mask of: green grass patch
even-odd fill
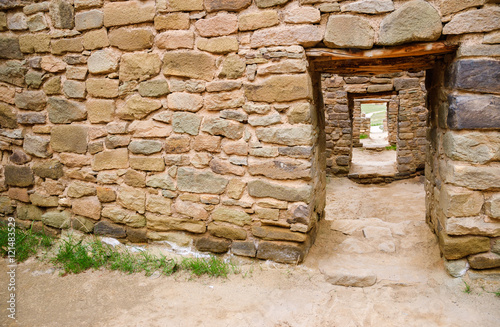
[[[16,262],[22,262],[37,253],[39,249],[47,249],[51,247],[54,241],[53,238],[45,234],[37,232],[33,232],[32,228],[25,230],[19,228],[15,228],[14,231],[15,236],[14,239],[12,237],[12,230],[9,230],[8,226],[4,225],[0,225],[0,255],[5,258],[9,253],[9,244],[15,243],[14,244]],[[13,239],[13,243],[9,241]]]
[[[368,135],[366,134],[360,134],[360,137],[358,138],[363,139],[367,139],[368,137]]]
[[[396,151],[397,149],[397,145],[389,145],[391,146],[386,146],[385,149],[387,150],[391,150]]]
[[[210,276],[221,277],[227,277],[227,276],[231,270],[231,265],[218,258],[214,256],[210,256],[209,258],[184,258],[181,263],[181,266],[183,269],[191,271],[195,275],[200,276],[206,274]]]
[[[383,124],[383,120],[386,119],[387,113],[387,105],[385,104],[369,103],[371,104],[362,104],[361,107],[361,111],[366,114],[372,114],[370,118],[370,122],[371,126],[380,126]]]

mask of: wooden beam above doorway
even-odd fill
[[[446,54],[456,51],[457,45],[450,45],[444,42],[432,42],[430,43],[421,43],[402,46],[366,50],[352,49],[338,49],[314,48],[306,50],[306,54],[312,63],[312,69],[319,72],[343,74],[370,74],[368,75],[406,71],[418,71],[430,69],[434,66],[436,61]]]

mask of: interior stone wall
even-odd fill
[[[397,174],[391,180],[414,176],[417,171],[423,171],[425,165],[426,141],[427,111],[425,83],[425,72],[412,73],[408,72],[398,72],[400,73],[381,74],[373,76],[344,76],[326,73],[322,75],[322,88],[325,99],[325,106],[327,162],[327,173],[336,176],[347,176],[349,172],[352,158],[352,148],[363,146],[359,140],[361,124],[361,99],[375,96],[388,101],[388,140],[390,144],[397,146]]]
[[[355,48],[366,49],[442,39],[461,45],[451,90],[471,89],[464,71],[470,71],[468,56],[474,56],[474,71],[490,84],[468,95],[470,102],[457,95],[441,99],[453,124],[442,148],[436,146],[436,154],[448,174],[435,174],[435,180],[459,186],[465,178],[484,198],[484,211],[496,232],[488,234],[498,236],[497,188],[478,186],[485,176],[473,170],[488,171],[488,183],[496,182],[498,157],[472,163],[462,170],[462,151],[452,152],[455,136],[472,129],[481,145],[497,135],[498,123],[498,56],[499,8],[495,1],[420,1],[244,0],[61,0],[41,1],[15,0],[0,2],[0,115],[1,185],[0,210],[5,216],[14,215],[19,225],[30,225],[54,234],[69,228],[132,242],[166,241],[215,253],[226,253],[292,263],[302,261],[313,241],[324,206],[325,165],[328,143],[318,76],[309,72],[305,49],[313,47]],[[487,127],[464,123],[478,116],[489,123]],[[429,202],[441,207],[445,203],[432,196]],[[481,105],[489,99],[488,112]],[[473,236],[476,229],[468,229],[465,233]],[[452,233],[449,223],[443,228]]]

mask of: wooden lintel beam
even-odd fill
[[[315,62],[336,60],[363,59],[371,59],[394,58],[424,56],[430,55],[452,53],[458,48],[458,46],[448,44],[442,41],[438,42],[420,43],[408,45],[374,49],[367,50],[347,49],[313,48],[306,50],[306,55]]]

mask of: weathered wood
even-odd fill
[[[444,42],[432,42],[428,43],[421,43],[394,47],[365,50],[357,49],[340,49],[318,48],[314,48],[306,50],[306,55],[315,61],[345,60],[356,59],[370,59],[393,58],[410,57],[431,55],[452,53],[457,50],[458,46],[448,44]]]

